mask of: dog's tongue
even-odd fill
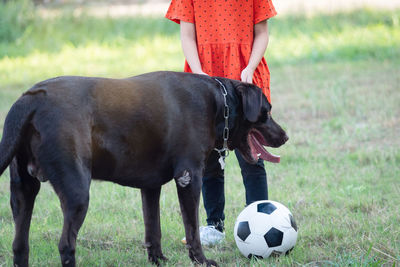
[[[280,161],[280,156],[276,155],[274,155],[266,150],[263,145],[267,145],[262,135],[257,132],[253,131],[252,130],[249,134],[249,142],[251,149],[252,154],[255,159],[259,159],[257,158],[259,157],[264,160],[267,161],[274,163],[279,163]]]

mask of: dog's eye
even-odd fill
[[[269,111],[268,113],[265,109],[261,114],[260,119],[259,117],[259,122],[262,123],[264,123],[268,121],[270,117]]]

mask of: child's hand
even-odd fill
[[[198,71],[200,72],[193,72],[197,74],[198,74],[210,76],[208,74],[202,71]]]
[[[248,66],[244,69],[243,70],[241,74],[241,81],[243,82],[252,83],[254,71],[254,69],[252,69]]]

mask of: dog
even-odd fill
[[[161,251],[161,239],[159,198],[162,185],[175,179],[190,258],[197,263],[217,266],[216,262],[205,258],[200,242],[198,226],[198,211],[203,171],[208,155],[214,150],[239,149],[245,160],[253,164],[260,158],[278,163],[279,158],[269,153],[263,146],[279,147],[288,140],[286,133],[271,117],[271,105],[258,87],[254,85],[224,78],[215,78],[204,75],[174,72],[155,72],[124,79],[115,79],[69,76],[59,77],[40,82],[24,93],[12,106],[6,118],[0,148],[0,175],[10,166],[11,207],[15,224],[15,235],[13,243],[14,266],[29,266],[29,251],[28,236],[34,201],[40,189],[41,182],[49,181],[59,198],[64,218],[62,234],[58,245],[62,266],[75,266],[75,254],[77,234],[84,220],[88,208],[91,179],[103,180],[141,189],[142,204],[145,227],[145,243],[150,261],[158,265],[166,258]]]

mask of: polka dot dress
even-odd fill
[[[172,0],[165,17],[177,23],[181,21],[195,23],[198,51],[199,57],[203,71],[212,76],[217,76],[240,80],[241,71],[247,66],[251,53],[253,38],[254,25],[277,14],[271,0]],[[270,75],[266,61],[263,57],[254,73],[253,79],[253,83],[262,88],[263,92],[270,101],[270,91],[269,87]],[[189,65],[185,62],[184,72],[191,72]]]

